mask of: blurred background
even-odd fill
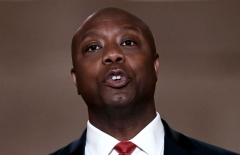
[[[87,117],[87,107],[77,92],[70,75],[71,63],[71,40],[74,33],[85,19],[92,13],[104,7],[113,6],[124,9],[136,15],[148,24],[152,30],[160,57],[160,66],[159,75],[155,97],[157,109],[163,119],[167,121],[171,127],[184,134],[215,145],[240,153],[240,103],[240,1],[178,1],[173,0],[169,1],[153,1],[149,2],[139,1],[56,1],[0,1],[0,147],[0,155],[42,155],[53,151],[80,137],[86,126]]]

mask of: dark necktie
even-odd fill
[[[136,147],[137,146],[133,143],[129,141],[121,141],[123,142],[119,142],[114,148],[119,154],[120,155],[131,155],[131,154],[134,150]]]

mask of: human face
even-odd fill
[[[71,72],[75,83],[78,89],[78,93],[82,96],[89,108],[97,108],[101,106],[123,106],[128,104],[132,104],[140,102],[146,102],[153,99],[154,92],[157,79],[158,61],[158,55],[152,51],[146,35],[145,29],[139,26],[138,21],[126,14],[112,14],[95,15],[88,20],[75,35],[76,49],[74,59],[75,65]]]

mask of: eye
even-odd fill
[[[131,46],[136,45],[136,43],[130,40],[126,40],[121,44],[124,46]]]
[[[97,45],[91,45],[91,46],[87,48],[86,53],[88,51],[92,52],[93,51],[99,50],[101,48]]]

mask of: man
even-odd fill
[[[159,64],[159,57],[156,52],[154,40],[151,32],[149,28],[145,23],[135,16],[125,11],[115,8],[107,8],[99,11],[88,17],[73,37],[72,46],[72,53],[73,67],[71,73],[79,95],[81,95],[88,107],[89,120],[87,124],[87,128],[79,139],[51,154],[54,155],[137,155],[184,155],[188,154],[205,155],[212,155],[216,154],[223,155],[234,155],[235,153],[213,146],[185,136],[171,129],[160,117],[155,108],[154,94]]]

